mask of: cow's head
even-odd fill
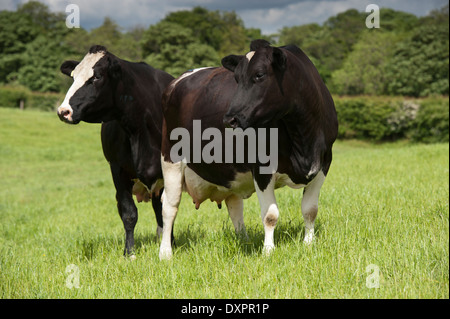
[[[72,77],[74,81],[72,85],[69,89],[62,104],[58,108],[57,113],[62,121],[72,124],[76,124],[82,121],[93,123],[105,122],[113,119],[114,115],[113,101],[114,89],[120,76],[121,68],[117,59],[112,54],[108,53],[105,47],[96,45],[91,47],[88,53],[81,62],[73,61],[66,61],[61,65],[60,69],[62,73]]]
[[[222,65],[226,68],[234,72],[236,82],[238,83],[237,91],[232,100],[229,108],[223,120],[226,126],[246,128],[251,126],[253,127],[262,126],[270,121],[286,114],[286,110],[284,100],[285,98],[282,84],[286,66],[286,55],[280,48],[272,47],[266,40],[256,40],[251,43],[250,47],[251,51],[244,56],[231,55],[222,59]]]

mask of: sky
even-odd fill
[[[427,15],[431,10],[440,8],[448,4],[448,0],[321,0],[314,1],[309,0],[146,0],[41,0],[40,2],[47,4],[51,11],[64,12],[68,4],[78,4],[80,11],[81,27],[88,30],[100,26],[103,22],[104,18],[108,16],[126,30],[138,26],[146,28],[150,25],[158,23],[162,19],[170,12],[182,10],[189,10],[195,6],[201,6],[211,10],[218,10],[235,11],[243,20],[246,28],[260,28],[263,34],[270,34],[275,33],[285,26],[291,26],[312,23],[322,24],[330,17],[351,8],[364,12],[368,4],[375,4],[382,8],[389,8],[412,13],[419,17]],[[14,11],[20,3],[28,2],[25,0],[0,0],[0,10]],[[380,21],[382,25],[382,15]]]

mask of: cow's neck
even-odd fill
[[[133,162],[139,179],[150,188],[157,178],[161,178],[158,173],[160,171],[155,163],[159,163],[160,159],[161,129],[159,123],[153,123],[153,117],[159,118],[158,114],[151,114],[152,107],[154,102],[148,91],[143,92],[139,90],[137,85],[133,85],[132,77],[124,72],[122,74],[122,81],[116,86],[115,108],[119,110],[117,119],[129,138],[132,151]]]
[[[322,164],[324,148],[324,142],[323,133],[319,126],[312,122],[315,120],[308,120],[308,116],[297,114],[289,114],[280,121],[282,122],[288,138],[285,142],[289,151],[285,154],[288,158],[286,159],[292,167],[291,178],[295,183],[307,183],[313,179],[320,170]]]

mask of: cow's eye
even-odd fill
[[[99,75],[94,75],[92,79],[94,83],[95,82],[97,81],[100,80],[101,76]]]
[[[265,77],[265,73],[261,72],[259,72],[255,74],[255,79],[256,81],[260,81]]]

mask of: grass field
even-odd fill
[[[256,194],[246,201],[244,214],[249,236],[249,241],[237,239],[225,208],[220,211],[214,203],[204,203],[197,212],[189,197],[184,195],[175,226],[176,247],[172,261],[160,262],[158,256],[159,245],[155,236],[156,222],[150,204],[138,204],[140,216],[136,229],[136,260],[132,261],[122,256],[124,241],[123,226],[116,209],[115,194],[108,166],[103,157],[99,138],[100,126],[91,124],[72,126],[61,123],[55,114],[0,108],[0,298],[449,298],[449,144],[416,145],[403,142],[376,145],[356,141],[336,142],[333,163],[321,193],[316,230],[317,239],[311,247],[303,245],[303,222],[300,210],[301,191],[285,188],[276,191],[281,216],[275,232],[276,251],[268,258],[261,255],[264,234]],[[368,288],[377,283],[380,288]],[[79,278],[79,289],[76,284],[75,278]]]

